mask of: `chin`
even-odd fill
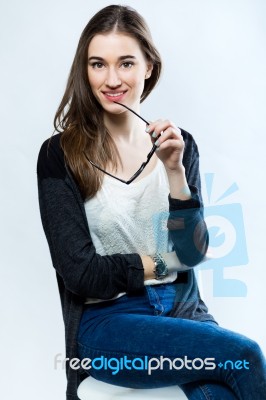
[[[121,106],[117,105],[119,104],[111,103],[111,102],[108,104],[101,102],[99,102],[104,112],[110,114],[117,115],[121,114],[127,110]]]

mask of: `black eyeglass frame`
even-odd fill
[[[124,180],[117,177],[104,170],[93,162],[88,158],[85,152],[84,153],[84,154],[86,158],[90,163],[92,165],[102,172],[119,181],[128,185],[134,181],[141,173],[147,165],[157,148],[158,147],[154,144],[150,152],[148,153],[146,161],[142,163],[140,167],[128,181]],[[133,110],[129,108],[129,107],[123,104],[114,101],[114,103],[118,104],[124,107],[133,113],[146,123],[148,125],[150,125],[148,121],[147,121]],[[159,134],[157,138],[158,138],[162,135]]]

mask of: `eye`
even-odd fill
[[[95,62],[91,63],[92,68],[97,69],[102,69],[104,67],[103,63],[99,62]]]
[[[126,69],[130,69],[134,64],[133,62],[129,61],[125,62],[122,63],[122,68]]]

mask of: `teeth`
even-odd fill
[[[117,97],[123,94],[123,92],[119,93],[106,93],[106,95],[113,97]]]

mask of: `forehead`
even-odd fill
[[[119,57],[123,55],[132,55],[138,57],[144,57],[142,50],[137,40],[131,36],[123,33],[116,33],[112,32],[107,34],[98,34],[94,36],[90,43],[88,47],[88,57],[96,56],[104,58],[111,56],[115,56]]]

